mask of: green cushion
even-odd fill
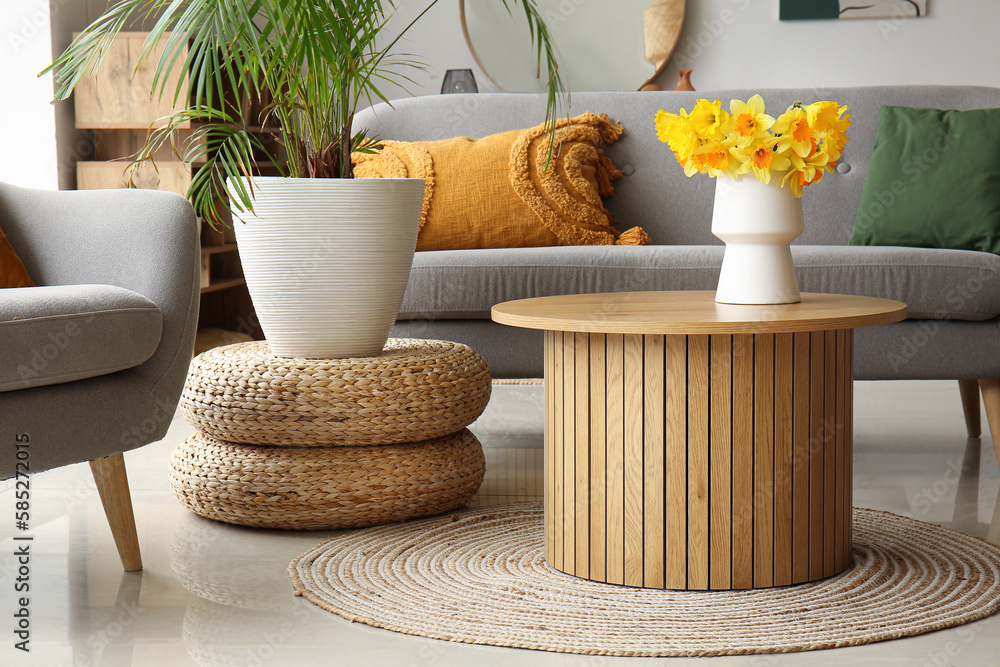
[[[962,249],[1000,253],[1000,108],[962,111],[883,106],[880,111],[876,140],[858,211],[849,243],[853,245],[872,245]]]

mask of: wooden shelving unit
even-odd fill
[[[228,279],[215,282],[206,287],[202,287],[202,293],[207,293],[235,287],[241,285],[245,285],[245,280],[238,278],[231,279]]]
[[[246,284],[238,263],[238,252],[236,243],[226,243],[220,246],[212,247],[203,247],[201,257],[201,293],[213,292]]]
[[[153,62],[165,47],[167,36],[161,41],[151,59],[140,65],[137,60],[147,35],[140,32],[125,32],[120,34],[107,53],[97,76],[81,78],[74,92],[75,122],[77,129],[90,130],[93,134],[95,161],[77,162],[77,189],[127,188],[125,170],[129,162],[123,159],[134,153],[143,143],[148,129],[162,123],[158,120],[172,113],[175,109],[172,103],[173,93],[179,83],[186,85],[186,76],[179,72],[169,77],[163,97],[150,96],[155,68]],[[186,194],[192,176],[191,169],[166,150],[156,156],[156,169],[144,165],[136,174],[134,180],[138,188],[161,189]],[[190,131],[190,122],[181,125],[181,131]]]
[[[137,63],[147,32],[122,32],[110,49],[97,76],[83,78],[74,91],[74,103],[77,128],[91,132],[96,160],[77,163],[77,189],[128,188],[126,172],[129,159],[144,143],[148,130],[157,125],[157,120],[173,113],[172,98],[176,85],[183,75],[186,88],[186,73],[176,73],[169,79],[162,98],[149,96],[157,52],[140,67]],[[202,299],[199,327],[239,332],[258,339],[263,338],[246,287],[232,230],[215,231],[206,224],[202,226],[201,286]],[[138,188],[166,190],[186,195],[198,163],[190,166],[179,161],[169,147],[154,156],[155,166],[144,165],[131,177]],[[192,130],[191,123],[186,123],[178,130],[177,143],[183,144]],[[262,127],[256,129],[267,140],[273,138],[276,128]],[[168,36],[164,36],[158,48],[161,53]],[[269,172],[272,166],[262,162],[261,168]]]

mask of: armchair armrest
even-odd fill
[[[157,305],[163,314],[163,330],[160,345],[155,354],[138,368],[154,393],[158,384],[169,376],[176,385],[178,373],[185,373],[192,349],[199,305],[199,243],[197,222],[190,203],[179,195],[160,191],[142,190],[44,191],[22,188],[0,183],[0,226],[24,263],[33,281],[40,286],[90,284],[116,285],[141,294]],[[180,388],[171,386],[166,392],[171,395]]]

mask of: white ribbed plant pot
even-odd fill
[[[788,187],[780,188],[781,175],[773,175],[769,184],[764,184],[749,173],[737,180],[717,177],[712,226],[712,233],[726,243],[725,252],[715,299],[718,303],[737,304],[769,304],[798,303],[800,299],[789,243],[804,231],[801,202]]]
[[[249,291],[260,325],[274,355],[285,357],[314,358],[368,357],[380,354],[396,318],[408,280],[414,253],[424,191],[423,179],[328,179],[257,177],[253,180],[253,212],[238,213],[234,225],[240,258]]]

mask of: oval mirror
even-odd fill
[[[537,0],[537,5],[550,30],[558,51],[559,65],[571,91],[608,90],[635,90],[652,77],[660,64],[665,63],[675,47],[683,19],[685,0],[617,0],[613,3],[582,0]],[[471,51],[482,69],[499,88],[506,92],[543,92],[547,81],[539,76],[535,51],[521,5],[511,2],[509,14],[502,3],[495,0],[461,0],[460,8],[464,32]]]

